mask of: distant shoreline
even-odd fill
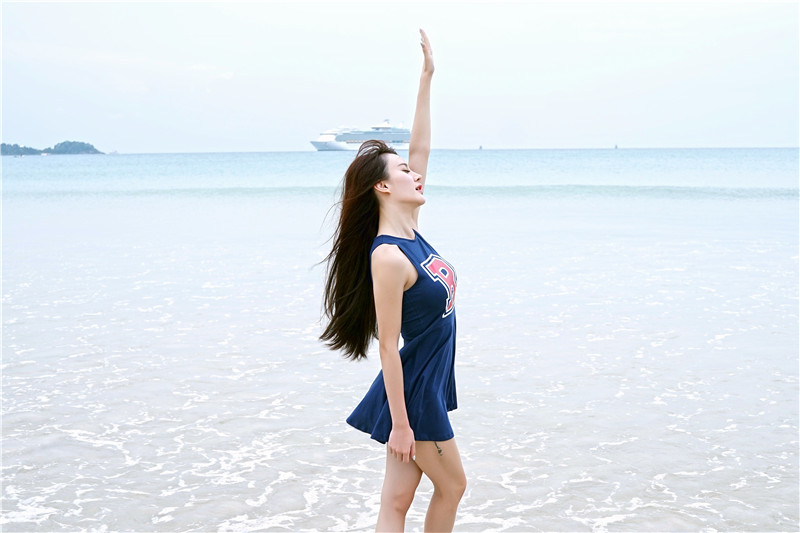
[[[43,149],[39,149],[13,144],[8,144],[4,143],[0,144],[0,155],[5,156],[45,155],[68,155],[91,154],[103,154],[90,143],[71,141],[64,141],[52,147]]]

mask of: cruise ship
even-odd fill
[[[340,128],[324,131],[319,138],[311,143],[318,151],[330,151],[357,150],[364,141],[375,139],[383,141],[396,150],[408,150],[410,139],[410,130],[405,128],[392,126],[388,119],[382,123],[368,129]]]

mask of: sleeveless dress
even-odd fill
[[[381,235],[374,239],[370,254],[381,244],[395,244],[408,258],[417,270],[417,282],[403,293],[401,334],[404,344],[400,350],[403,372],[405,402],[410,425],[417,441],[445,441],[454,437],[447,412],[457,408],[454,368],[456,329],[455,308],[456,273],[452,266],[437,254],[433,247],[415,230],[415,239],[410,239]],[[347,419],[350,425],[371,435],[372,439],[386,444],[392,427],[392,421],[381,370],[364,398]]]

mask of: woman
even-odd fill
[[[447,412],[457,407],[453,367],[455,351],[455,270],[418,234],[418,209],[425,203],[424,190],[430,146],[430,86],[434,68],[431,46],[425,31],[420,30],[424,60],[410,141],[408,163],[381,141],[365,141],[345,174],[340,216],[328,262],[324,304],[329,322],[321,337],[332,349],[341,349],[354,360],[364,358],[371,338],[377,335],[382,369],[365,397],[346,421],[387,446],[386,469],[376,530],[381,531],[403,531],[406,516],[423,473],[432,480],[434,491],[425,520],[425,531],[450,531],[467,482]],[[405,346],[398,348],[401,333]]]

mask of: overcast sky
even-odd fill
[[[296,2],[284,3],[59,3],[2,2],[2,141],[42,148],[67,140],[91,142],[100,150],[127,153],[168,152],[313,150],[309,142],[326,129],[338,126],[370,126],[387,118],[410,126],[421,61],[417,28],[424,27],[431,38],[436,65],[432,101],[435,148],[532,148],[798,146],[799,47],[797,2],[513,2],[403,2]]]

